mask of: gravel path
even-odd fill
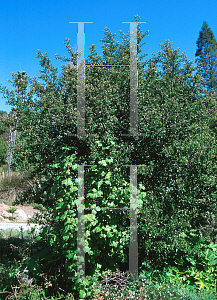
[[[36,224],[29,224],[29,225],[26,223],[0,223],[0,231],[10,229],[19,229],[17,230],[21,231],[21,226],[23,230],[24,231],[25,231],[29,230],[36,225]],[[37,228],[36,227],[36,231],[40,231],[38,230],[43,226],[37,224]]]

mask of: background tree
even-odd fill
[[[17,132],[16,137],[16,141],[11,167],[14,171],[18,171],[23,172],[27,170],[32,167],[27,160],[27,158],[24,152],[18,147],[22,146],[25,142],[21,132]],[[5,112],[0,118],[0,130],[1,134],[0,135],[3,139],[6,146],[7,147],[6,152],[7,153],[9,137],[10,132],[10,128],[12,128],[13,124],[12,118],[11,120],[10,118],[12,117],[12,113],[8,114]],[[4,160],[4,164],[8,163]],[[15,149],[19,148],[19,150]]]
[[[7,112],[2,110],[0,110],[0,116],[2,116],[6,114],[7,114]]]
[[[18,133],[16,139],[16,143],[14,149],[13,157],[11,165],[11,168],[14,170],[21,172],[29,171],[29,170],[34,167],[29,163],[27,159],[25,150],[23,151],[22,152],[22,147],[26,142],[24,138],[23,137],[22,133]]]
[[[4,158],[6,154],[6,159],[7,157],[7,152],[9,139],[10,129],[10,125],[12,121],[12,115],[10,114],[6,114],[8,113],[4,111],[0,111],[0,136],[3,140],[1,142],[2,146],[2,159],[0,164],[2,165],[7,163],[7,160],[3,159]],[[5,155],[4,150],[6,145],[6,153]]]
[[[6,117],[7,116],[7,112],[3,111],[0,111],[0,135],[1,135],[5,132],[7,128],[3,122],[3,121]]]
[[[0,156],[1,154],[0,165],[2,165],[6,163],[6,161],[5,159],[7,151],[7,147],[6,140],[8,136],[7,137],[6,131],[8,128],[4,123],[4,121],[7,117],[7,112],[3,111],[0,111],[0,131],[1,145]]]
[[[7,147],[7,146],[3,138],[1,136],[0,138],[0,165],[2,165],[6,163]]]
[[[195,56],[196,57],[197,69],[201,75],[203,79],[202,85],[204,88],[204,94],[206,94],[206,100],[204,104],[210,109],[210,113],[209,127],[216,135],[217,131],[217,112],[216,108],[217,90],[217,43],[214,35],[212,31],[208,26],[205,20],[204,22],[201,31],[199,32],[199,36],[197,42],[196,41],[197,48]]]
[[[205,79],[204,83],[205,89],[206,87],[210,93],[213,88],[216,94],[217,86],[217,44],[216,40],[212,31],[208,26],[208,25],[205,20],[203,23],[202,29],[199,33],[199,36],[197,42],[196,41],[197,46],[196,55],[195,53],[196,59],[196,63],[198,63],[198,68],[201,73],[203,78]]]
[[[8,131],[10,126],[9,125],[10,121],[9,120],[11,115],[9,114],[8,116],[7,112],[1,111],[0,112],[0,135],[4,138],[5,142],[8,138],[8,135],[9,131]]]

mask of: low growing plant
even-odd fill
[[[36,203],[32,204],[32,207],[35,209],[41,210],[40,211],[44,209],[43,205],[41,204]]]
[[[10,207],[8,211],[10,213],[14,213],[16,210],[16,208],[14,207]]]
[[[178,254],[175,262],[177,266],[170,266],[168,269],[167,275],[169,278],[171,283],[178,284],[197,285],[200,290],[204,288],[208,290],[215,291],[216,287],[217,273],[217,244],[212,243],[208,244],[202,239],[202,235],[195,230],[196,229],[191,229],[189,232],[180,234],[183,241],[183,252]]]

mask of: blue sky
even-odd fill
[[[204,20],[206,21],[217,39],[217,0],[184,0],[180,1],[176,0],[148,0],[136,1],[122,0],[116,1],[112,0],[106,1],[100,0],[84,1],[64,0],[60,1],[52,0],[48,0],[44,1],[40,0],[22,0],[16,1],[8,0],[1,3],[0,18],[0,82],[10,88],[12,88],[11,84],[6,81],[12,79],[11,72],[24,71],[30,76],[39,76],[39,61],[36,57],[37,48],[43,53],[47,52],[55,67],[60,67],[61,63],[55,59],[56,52],[62,56],[67,54],[63,43],[66,37],[70,38],[72,47],[76,47],[77,41],[77,24],[71,24],[68,22],[92,22],[94,23],[85,25],[85,59],[88,55],[90,46],[95,43],[98,54],[102,54],[101,44],[99,40],[103,38],[103,31],[107,26],[112,33],[116,33],[115,40],[121,42],[118,31],[122,29],[125,33],[130,30],[130,25],[121,22],[134,22],[134,15],[139,14],[141,22],[147,22],[141,26],[143,31],[149,30],[149,35],[143,40],[147,43],[142,47],[143,53],[149,53],[149,58],[152,52],[157,53],[160,49],[159,43],[163,43],[168,39],[172,42],[175,49],[179,47],[181,52],[185,52],[189,60],[195,60],[196,42]],[[6,100],[0,94],[0,110],[10,112],[12,107],[5,104]]]

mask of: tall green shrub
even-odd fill
[[[216,139],[208,126],[210,113],[205,103],[214,101],[211,95],[209,100],[203,94],[201,87],[202,78],[199,74],[194,75],[195,67],[179,49],[174,50],[170,42],[166,41],[157,55],[153,55],[149,61],[143,61],[138,57],[138,108],[139,136],[124,136],[120,134],[129,132],[129,101],[130,77],[128,65],[130,64],[130,42],[129,33],[122,34],[123,44],[116,43],[112,34],[107,28],[104,33],[103,57],[98,56],[94,46],[90,49],[89,64],[115,64],[121,67],[86,67],[85,72],[85,102],[86,114],[85,124],[86,136],[81,138],[71,136],[77,133],[77,54],[72,51],[69,39],[66,39],[66,45],[70,58],[59,58],[63,61],[62,74],[58,79],[57,72],[47,55],[37,51],[42,70],[40,78],[30,78],[24,74],[13,74],[15,91],[1,88],[8,98],[8,103],[17,107],[17,130],[25,128],[23,135],[26,141],[24,150],[29,161],[38,166],[35,172],[39,177],[38,194],[32,189],[36,203],[42,203],[49,211],[56,208],[56,200],[51,191],[57,176],[53,169],[52,165],[62,151],[62,145],[74,147],[73,153],[64,152],[64,158],[77,152],[77,164],[92,164],[98,160],[101,161],[102,149],[96,146],[95,139],[102,140],[104,136],[112,136],[115,143],[115,158],[111,169],[117,169],[124,180],[129,183],[129,168],[122,165],[142,165],[138,170],[138,182],[146,186],[147,196],[143,202],[143,208],[138,213],[139,263],[150,261],[153,267],[162,267],[172,261],[179,247],[179,233],[191,227],[199,227],[206,224],[216,213],[216,153]],[[138,24],[137,44],[137,55],[141,50],[141,41],[145,35]],[[91,178],[85,187],[89,190],[94,183],[97,196],[98,186]],[[31,90],[27,94],[27,81]],[[102,191],[107,192],[105,184]],[[123,219],[126,227],[128,221]],[[99,164],[99,172],[103,172]],[[118,185],[118,179],[113,184]]]
[[[133,140],[134,150],[130,159],[136,164],[144,164],[144,168],[138,168],[138,178],[141,178],[141,182],[146,185],[147,195],[140,217],[142,226],[139,227],[139,242],[140,252],[143,256],[143,260],[151,261],[153,267],[162,267],[167,263],[173,261],[173,257],[179,248],[179,239],[178,234],[182,231],[188,229],[190,225],[194,228],[201,228],[216,215],[216,201],[217,197],[216,188],[217,181],[216,176],[217,167],[216,160],[217,152],[215,135],[209,130],[208,125],[210,114],[209,110],[204,106],[205,100],[200,86],[201,80],[200,75],[194,75],[193,63],[189,61],[185,55],[179,53],[179,49],[174,50],[168,40],[164,45],[160,45],[162,49],[148,61],[144,73],[144,80],[140,82],[143,93],[139,106],[139,115],[142,137]]]

